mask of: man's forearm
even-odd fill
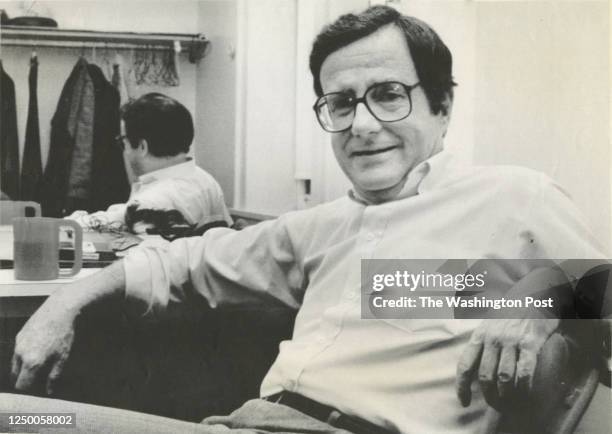
[[[125,295],[125,288],[126,282],[123,261],[117,261],[99,272],[78,281],[69,284],[61,288],[52,295],[48,301],[52,303],[61,303],[68,311],[73,313],[76,318],[84,308],[90,305],[106,299],[122,299]]]

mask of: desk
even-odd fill
[[[90,268],[88,269],[82,269],[75,277],[43,281],[24,281],[14,279],[14,274],[13,270],[0,270],[0,318],[12,318],[28,317],[37,309],[47,296],[51,294],[58,288],[66,284],[83,278],[92,275],[101,269]]]

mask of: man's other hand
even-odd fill
[[[538,353],[548,338],[559,327],[560,319],[488,319],[483,321],[473,333],[469,342],[460,359],[457,367],[456,388],[457,395],[463,406],[468,406],[471,401],[471,384],[477,375],[484,396],[488,404],[495,408],[499,408],[500,403],[517,393],[523,397],[530,391],[536,366]]]
[[[15,351],[13,356],[11,373],[17,390],[41,393],[52,394],[57,381],[60,376],[71,349],[74,337],[75,312],[69,309],[61,296],[52,296],[41,306],[27,322],[16,337]]]

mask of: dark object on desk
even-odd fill
[[[87,262],[90,263],[97,263],[101,262],[110,263],[118,259],[114,251],[98,251],[94,252],[83,252],[83,263]],[[60,262],[69,262],[74,261],[74,249],[60,249]]]
[[[184,216],[177,210],[159,210],[155,209],[139,208],[139,204],[131,204],[126,211],[125,218],[126,224],[130,230],[134,231],[137,225],[141,225],[146,227],[146,233],[152,235],[159,235],[163,238],[170,241],[180,238],[194,236],[200,236],[209,229],[217,227],[229,227],[225,221],[216,221],[208,223],[199,227],[188,223]]]
[[[141,242],[141,239],[130,234],[116,234],[93,232],[84,232],[83,238],[85,243],[89,246],[93,246],[95,250],[84,248],[83,255],[83,268],[102,268],[110,264],[118,259],[116,251],[125,250]],[[74,251],[72,241],[65,241],[60,244],[60,266],[70,265],[70,262],[74,260]]]
[[[204,234],[207,230],[214,228],[221,228],[219,227],[227,228],[228,226],[227,222],[223,220],[221,221],[215,221],[211,222],[199,227],[194,230],[192,235],[190,236],[200,236]]]
[[[58,23],[54,19],[46,17],[32,16],[21,16],[6,20],[4,24],[8,25],[23,26],[48,27],[58,27]]]
[[[136,203],[128,206],[125,215],[125,222],[127,226],[132,232],[136,231],[138,225],[146,229],[146,232],[150,234],[169,235],[176,233],[183,233],[193,230],[194,225],[190,225],[182,214],[177,210],[164,210],[144,208],[139,208],[140,204]]]

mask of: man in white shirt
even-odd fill
[[[345,15],[323,30],[313,45],[311,64],[318,99],[314,107],[321,126],[331,133],[335,157],[354,186],[349,196],[308,210],[294,212],[243,230],[214,229],[199,238],[180,239],[163,248],[140,248],[94,277],[59,290],[39,309],[18,335],[13,367],[17,390],[27,390],[41,381],[51,393],[72,345],[75,320],[85,306],[107,298],[130,300],[129,306],[137,316],[157,317],[168,304],[200,295],[214,308],[248,303],[280,303],[298,309],[293,338],[280,344],[280,354],[261,385],[261,399],[250,401],[229,416],[208,418],[200,425],[69,403],[86,425],[107,421],[111,430],[205,432],[337,432],[341,433],[440,432],[470,433],[481,429],[486,405],[518,389],[529,390],[540,348],[559,325],[559,320],[507,319],[485,322],[451,319],[361,319],[361,260],[375,258],[598,258],[603,255],[568,197],[546,176],[521,168],[463,168],[442,150],[453,99],[452,61],[449,50],[427,24],[380,5],[357,15]],[[531,285],[555,285],[565,281],[561,274],[531,267],[514,267],[510,261],[498,271],[498,281],[514,289]],[[20,408],[29,411],[66,411],[70,407],[52,400],[14,396],[0,411]]]
[[[77,221],[85,228],[97,229],[110,225],[127,224],[130,230],[140,234],[161,224],[184,224],[199,227],[215,222],[222,222],[229,226],[232,222],[225,204],[221,187],[211,175],[196,165],[194,160],[188,154],[194,135],[193,121],[190,112],[176,100],[159,93],[148,93],[122,107],[121,133],[116,140],[123,151],[125,167],[132,184],[130,197],[127,203],[111,205],[107,210],[89,214],[78,210],[69,217]],[[169,217],[172,221],[166,222]]]

